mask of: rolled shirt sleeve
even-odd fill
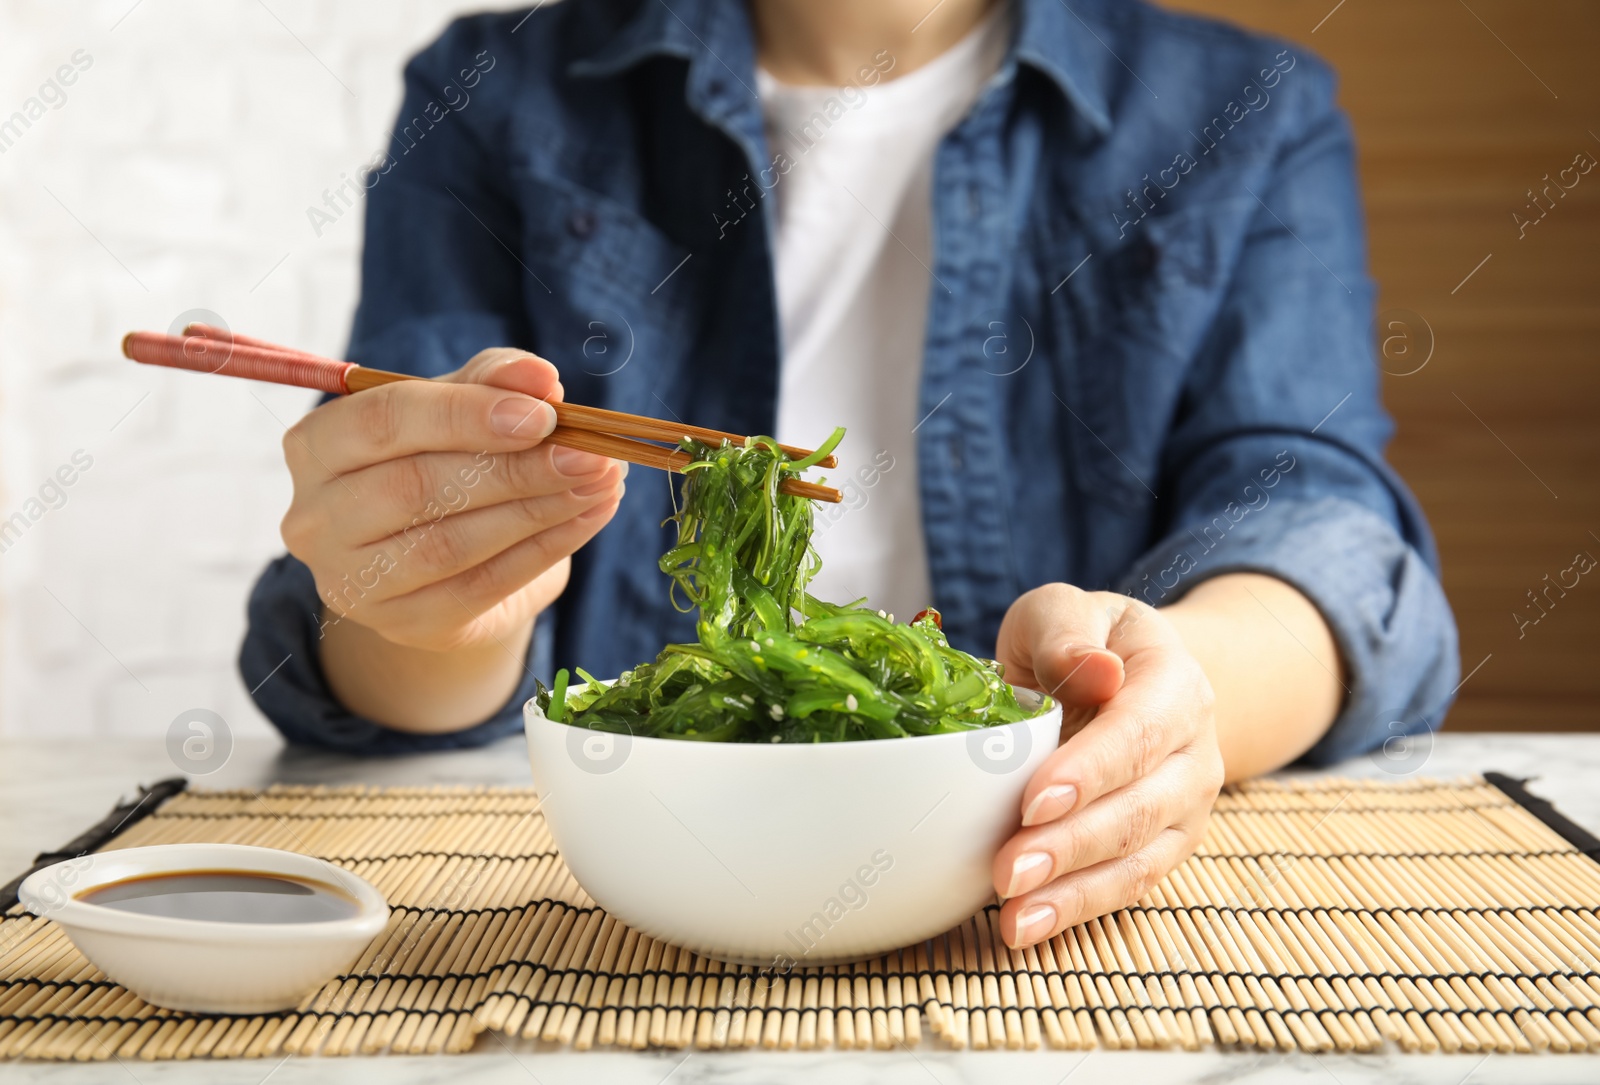
[[[399,731],[347,711],[333,694],[320,664],[320,642],[323,635],[321,606],[310,570],[294,557],[286,555],[272,562],[254,587],[248,606],[249,628],[239,656],[240,672],[258,707],[290,742],[365,755],[388,755],[476,747],[520,731],[522,724],[521,707],[534,693],[536,668],[549,665],[550,643],[548,623],[540,620],[523,667],[523,676],[513,696],[493,716],[465,730],[431,735]]]
[[[1322,765],[1380,748],[1387,740],[1436,729],[1448,704],[1459,672],[1454,621],[1433,568],[1389,521],[1358,501],[1336,496],[1309,498],[1287,494],[1274,498],[1272,491],[1257,485],[1231,509],[1172,534],[1135,564],[1120,587],[1129,594],[1146,598],[1171,584],[1165,602],[1213,575],[1249,571],[1273,576],[1295,587],[1319,609],[1332,633],[1345,664],[1347,690],[1341,713],[1304,759]],[[1296,471],[1305,464],[1295,457]]]

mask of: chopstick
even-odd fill
[[[129,332],[122,341],[123,355],[136,362],[309,388],[336,395],[351,394],[403,380],[425,380],[411,375],[375,369],[278,346],[252,337],[222,331],[203,324],[191,324],[183,337],[150,332]],[[680,450],[631,439],[636,436],[675,443],[685,436],[716,446],[726,439],[742,445],[743,436],[571,403],[553,403],[558,425],[547,439],[551,442],[662,470],[680,472],[693,458]],[[778,488],[791,495],[832,503],[843,502],[838,489],[787,477]],[[794,460],[810,456],[812,451],[780,444],[779,448]],[[819,466],[836,466],[836,458],[830,455],[819,461]]]
[[[715,446],[726,440],[742,445],[745,437],[733,433],[571,403],[555,403],[558,425],[575,430],[585,430],[668,442],[675,445],[685,436]],[[201,323],[191,323],[184,328],[185,336],[194,336],[344,366],[352,364],[232,332]],[[361,373],[347,372],[348,390],[352,392],[403,379],[424,379],[388,371],[355,367]],[[795,461],[812,455],[812,450],[780,444],[778,448]],[[820,468],[837,467],[837,458],[829,455],[817,463]]]

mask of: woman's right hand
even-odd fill
[[[571,556],[611,519],[623,493],[627,464],[546,443],[563,390],[554,364],[524,351],[500,348],[482,351],[458,371],[431,382],[400,381],[331,401],[310,412],[287,432],[283,443],[295,493],[280,530],[289,550],[310,568],[330,620],[356,622],[396,645],[441,652],[523,640],[533,618],[560,595],[568,578]]]

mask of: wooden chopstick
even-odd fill
[[[197,333],[181,337],[149,332],[132,332],[123,337],[123,355],[137,362],[310,388],[334,394],[351,394],[399,381],[426,379],[372,368],[275,346],[251,337],[221,333],[202,325],[189,325]],[[676,443],[683,435],[716,445],[727,439],[741,444],[746,439],[732,434],[579,405],[553,403],[558,425],[547,441],[650,467],[679,473],[693,458],[680,450],[632,439],[623,432]],[[778,485],[782,493],[830,503],[842,503],[842,494],[837,489],[788,477]],[[809,450],[779,446],[786,454],[798,459],[811,455]],[[831,455],[818,463],[821,467],[837,462]]]
[[[572,403],[555,403],[558,425],[573,430],[584,430],[675,443],[686,436],[715,447],[726,440],[742,446],[745,437],[728,432]],[[229,332],[201,323],[190,323],[184,330],[186,334],[247,347],[269,350],[283,354],[339,364],[349,364],[296,349],[277,345],[261,339]],[[422,379],[406,374],[358,367],[348,373],[346,380],[352,392],[399,380]],[[811,455],[813,450],[780,444],[779,449],[792,459],[799,460]],[[830,454],[817,463],[820,468],[837,467],[837,458]]]

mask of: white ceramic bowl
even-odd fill
[[[104,851],[53,865],[31,874],[19,887],[19,898],[32,913],[57,921],[77,948],[107,976],[154,1005],[197,1012],[255,1014],[292,1008],[355,960],[387,923],[388,907],[382,895],[367,881],[319,859],[281,850],[230,844],[175,844]],[[201,921],[132,913],[75,899],[89,890],[132,877],[197,870],[247,871],[308,879],[341,888],[358,902],[356,916],[317,923],[268,924]]]
[[[1020,824],[1020,798],[1029,777],[1058,744],[1061,712],[1056,704],[1027,721],[962,734],[817,744],[713,743],[612,735],[551,722],[531,700],[523,709],[533,775],[552,836],[578,882],[609,913],[642,932],[717,959],[778,969],[866,958],[952,929],[994,898],[990,865],[998,848]],[[1017,690],[1024,705],[1041,706],[1040,694]]]

